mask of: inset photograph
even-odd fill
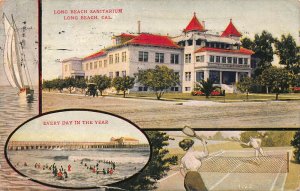
[[[31,120],[22,125],[12,134],[7,143],[6,148],[6,156],[11,166],[19,173],[33,180],[46,185],[73,188],[91,188],[107,186],[131,177],[143,169],[148,162],[150,157],[150,146],[147,137],[135,125],[128,121],[113,115],[98,112],[73,110],[71,111],[62,111],[46,114]]]

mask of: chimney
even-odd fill
[[[141,32],[141,27],[140,29],[141,25],[141,21],[137,21],[138,25],[138,34],[142,33]]]
[[[205,21],[202,21],[203,28],[205,29]]]

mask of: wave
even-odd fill
[[[112,161],[121,164],[135,164],[139,163],[142,164],[146,164],[149,158],[147,157],[123,157],[125,156],[115,157],[107,158],[103,157],[89,156],[91,157],[83,156],[70,156],[69,155],[68,160],[73,161],[79,161],[84,160],[97,161],[101,160]]]

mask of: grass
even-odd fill
[[[248,100],[246,100],[246,94],[239,94],[227,93],[225,97],[223,96],[212,96],[208,99],[205,98],[205,96],[193,96],[189,93],[165,93],[161,99],[161,100],[176,101],[194,100],[201,101],[207,101],[226,102],[230,102],[259,101],[274,101],[275,99],[275,94],[249,94]],[[133,92],[135,93],[126,94],[127,99],[128,98],[150,99],[156,100],[156,98],[155,93],[139,93]],[[282,101],[300,100],[300,93],[287,93],[285,94],[280,94],[279,96],[279,100]],[[122,97],[122,95],[119,95],[111,94],[108,96]]]

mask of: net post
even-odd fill
[[[289,173],[289,161],[290,163],[289,158],[289,150],[287,153],[287,173]]]

